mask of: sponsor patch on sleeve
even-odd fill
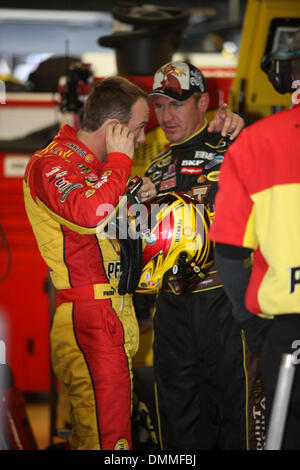
[[[198,175],[202,173],[203,172],[202,161],[200,160],[196,160],[190,159],[192,160],[182,160],[181,165],[180,173],[183,174],[187,174]]]
[[[203,167],[182,167],[180,171],[181,174],[187,174],[198,175],[202,173],[203,171]]]
[[[176,177],[174,177],[167,180],[161,182],[159,188],[159,190],[166,190],[176,186]]]

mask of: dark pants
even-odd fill
[[[270,416],[282,353],[294,353],[296,360],[300,361],[300,314],[287,314],[276,316],[272,326],[268,333],[264,346],[262,356],[262,368],[266,398],[266,424],[269,425]],[[282,445],[282,449],[287,450],[300,450],[300,376],[299,365],[296,366],[293,385],[285,428]]]
[[[161,447],[166,450],[191,449],[246,449],[250,443],[247,434],[250,427],[246,417],[246,403],[250,402],[249,397],[249,386],[255,386],[254,381],[247,376],[247,368],[250,363],[247,359],[247,346],[243,338],[240,326],[232,316],[232,306],[222,288],[194,294],[177,296],[170,293],[162,293],[158,296],[156,312],[154,318],[154,370],[157,389],[157,398],[160,428]],[[257,359],[251,362],[257,374]]]

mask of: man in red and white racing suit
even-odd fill
[[[27,167],[24,182],[25,205],[41,254],[50,269],[51,278],[57,293],[57,306],[51,330],[51,355],[54,372],[67,389],[70,402],[72,431],[69,443],[73,449],[116,449],[125,450],[131,448],[130,416],[131,412],[131,360],[138,348],[138,328],[130,295],[118,295],[118,280],[120,272],[120,247],[117,240],[105,237],[99,228],[125,191],[130,172],[135,147],[145,139],[144,128],[148,119],[149,108],[147,94],[119,76],[98,82],[91,92],[87,101],[82,127],[78,132],[66,124],[46,149],[37,151],[31,158]],[[142,202],[154,195],[152,182],[145,180],[138,194]]]

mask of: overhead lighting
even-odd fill
[[[67,24],[75,26],[93,25],[95,26],[111,25],[113,20],[111,14],[109,13],[94,11],[71,11],[57,10],[13,9],[0,9],[0,23],[19,23],[26,24],[30,23],[39,24]]]

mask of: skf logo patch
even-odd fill
[[[182,166],[199,166],[203,163],[199,160],[182,160],[181,165]]]
[[[126,438],[120,438],[116,443],[113,450],[130,450],[129,444]]]

